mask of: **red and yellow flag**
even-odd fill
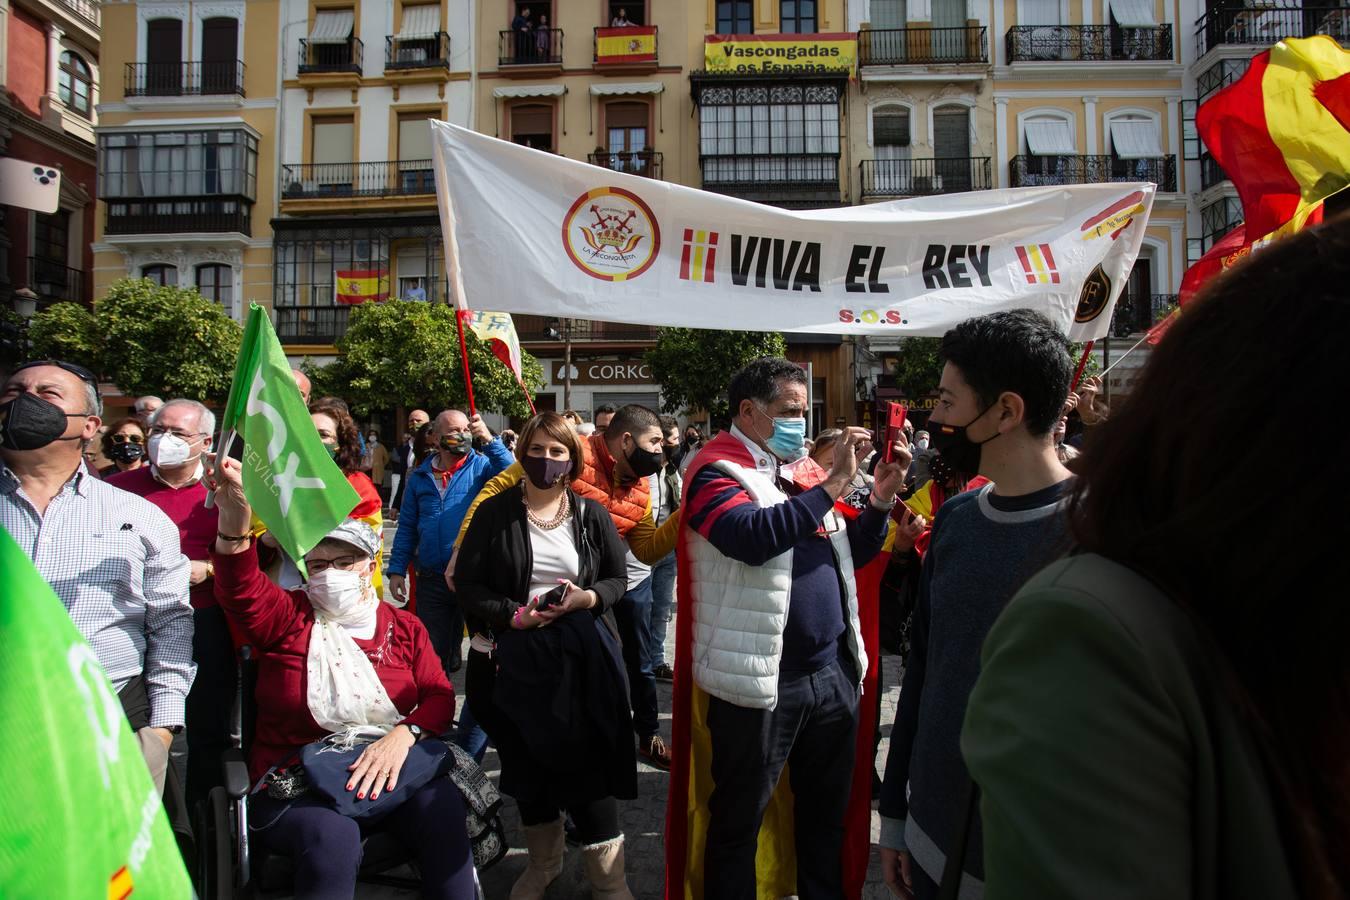
[[[652,62],[656,61],[656,28],[652,26],[622,26],[596,29],[595,60],[597,64]]]
[[[336,272],[335,299],[339,304],[354,305],[372,301],[381,302],[388,300],[390,289],[389,271],[385,269],[370,269],[366,270],[340,270]]]

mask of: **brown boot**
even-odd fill
[[[582,847],[584,865],[587,878],[591,886],[593,900],[635,900],[626,883],[625,871],[624,840],[622,835],[616,838],[602,843]]]
[[[526,869],[514,884],[509,896],[510,900],[542,900],[548,887],[562,870],[565,849],[563,820],[561,816],[552,823],[524,827],[526,845],[528,850],[528,863]]]

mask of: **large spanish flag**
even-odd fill
[[[355,305],[371,301],[380,302],[386,301],[389,297],[390,283],[389,271],[385,269],[336,271],[335,298],[339,304]]]
[[[656,61],[656,28],[652,26],[623,26],[623,27],[596,28],[595,60],[597,64],[652,62]]]

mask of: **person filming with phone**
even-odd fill
[[[595,898],[633,900],[624,875],[624,849],[617,800],[636,797],[636,760],[624,664],[612,608],[624,595],[627,584],[625,548],[605,506],[575,494],[570,484],[580,476],[584,460],[580,438],[561,415],[547,411],[527,422],[516,445],[525,479],[481,503],[460,543],[452,576],[472,637],[466,669],[466,689],[471,711],[497,747],[501,761],[501,790],[517,799],[526,838],[529,864],[511,891],[512,900],[540,899],[562,869],[565,845],[562,811],[570,813],[581,839],[584,867]]]

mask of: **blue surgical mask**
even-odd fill
[[[781,460],[787,462],[798,459],[805,454],[806,419],[802,417],[773,417],[773,434],[765,441],[766,447]],[[766,415],[767,411],[761,409]]]

